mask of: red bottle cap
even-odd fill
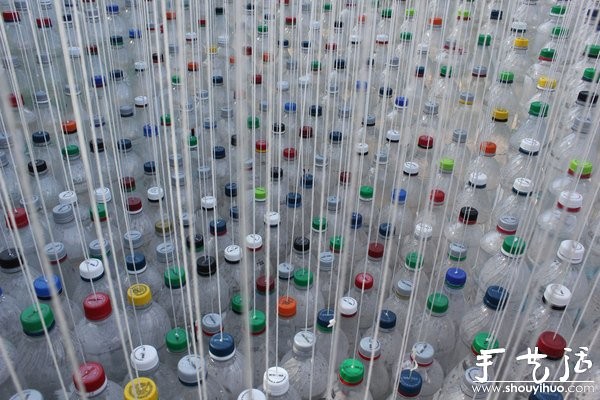
[[[97,321],[105,319],[112,313],[112,307],[109,295],[105,293],[97,292],[96,294],[92,293],[85,297],[83,304],[84,314],[87,319],[93,321]]]

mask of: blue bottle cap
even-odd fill
[[[216,75],[212,77],[212,80],[213,86],[219,86],[223,85],[224,79],[223,81],[223,77],[219,75]]]
[[[227,233],[227,228],[225,219],[219,218],[218,219],[210,221],[209,224],[209,230],[212,235],[217,236],[221,236]]]
[[[564,397],[563,397],[562,393],[558,392],[559,391],[553,392],[545,392],[541,391],[543,387],[539,387],[537,392],[529,394],[528,400],[563,400]]]
[[[407,193],[405,189],[401,188],[399,189],[397,188],[392,190],[392,201],[401,204],[405,203],[406,199]]]
[[[505,289],[499,286],[491,286],[487,288],[483,301],[486,306],[494,310],[503,309],[507,301],[509,294]]]
[[[391,223],[381,223],[379,226],[378,231],[379,235],[384,238],[388,238],[392,236],[393,232],[393,227]]]
[[[50,285],[54,284],[57,294],[61,294],[63,290],[62,283],[58,275],[53,275],[49,278],[53,281],[50,283],[49,279],[43,276],[37,277],[34,281],[34,290],[37,297],[41,300],[49,300],[51,297],[51,289]]]
[[[237,183],[233,182],[227,182],[224,187],[225,195],[228,197],[237,197]]]
[[[148,161],[143,164],[144,172],[144,173],[148,175],[154,175],[156,172],[156,165],[155,161]]]
[[[420,374],[415,370],[403,369],[400,374],[400,378],[398,388],[398,393],[406,397],[415,397],[419,395],[421,391],[422,385],[422,378]]]
[[[238,220],[239,218],[239,210],[238,206],[232,206],[229,211],[230,215],[233,220]]]
[[[352,229],[358,229],[362,227],[363,218],[362,214],[361,214],[357,212],[352,212],[351,217],[350,225]]]
[[[317,324],[320,329],[326,331],[330,331],[333,329],[332,328],[328,326],[330,325],[330,321],[334,319],[335,318],[335,314],[334,310],[330,309],[322,309],[318,312],[317,317]]]
[[[132,273],[139,273],[143,272],[146,268],[146,260],[143,254],[138,252],[134,252],[134,253],[126,255],[125,259],[127,272]]]
[[[43,131],[37,131],[32,133],[32,142],[37,145],[46,144],[47,144],[51,141],[49,132]]]
[[[449,268],[446,273],[445,277],[445,281],[446,285],[455,288],[461,288],[465,285],[467,277],[467,273],[463,270],[459,268]]]
[[[403,108],[408,106],[408,100],[406,97],[402,96],[399,96],[395,98],[395,102],[394,103],[396,107]]]
[[[132,143],[130,139],[120,139],[117,143],[117,148],[121,151],[128,151],[132,149]]]
[[[224,147],[222,146],[215,146],[213,149],[213,157],[216,159],[224,159],[226,156],[226,152]]]
[[[395,327],[397,322],[397,317],[395,313],[389,310],[383,309],[380,314],[379,325],[380,329],[391,329]]]
[[[141,38],[142,34],[142,33],[140,29],[130,28],[128,31],[129,38],[133,39],[140,38]]]
[[[119,6],[116,4],[110,4],[106,6],[107,13],[110,14],[118,14],[119,12]]]
[[[313,187],[314,178],[312,174],[308,173],[304,173],[301,179],[301,181],[303,188],[308,189],[312,189]]]
[[[223,332],[224,333],[218,333],[212,336],[209,342],[209,352],[211,356],[218,357],[227,357],[231,355],[235,352],[235,345],[233,336],[227,333]]]
[[[331,143],[338,144],[342,142],[342,136],[343,136],[341,131],[332,131],[330,132],[329,133],[329,139]]]
[[[105,83],[105,77],[101,75],[94,75],[92,78],[92,84],[93,84],[95,88],[99,88],[104,87]]]
[[[147,137],[158,136],[159,132],[157,125],[147,124],[143,126],[143,133],[144,137]]]
[[[284,105],[284,111],[289,112],[296,112],[297,110],[297,104],[294,102],[285,102]]]
[[[214,129],[217,127],[217,123],[216,120],[212,120],[209,118],[205,118],[203,121],[203,128],[207,130]]]
[[[286,197],[286,202],[288,207],[291,208],[297,208],[301,206],[302,204],[302,197],[300,193],[293,192],[289,192]]]

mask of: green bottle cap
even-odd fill
[[[341,236],[333,236],[332,238],[331,236],[329,243],[330,247],[333,251],[338,252],[342,251],[343,247],[343,237]]]
[[[237,314],[242,314],[243,312],[243,303],[242,296],[239,294],[235,294],[231,299],[231,307],[233,311]]]
[[[160,121],[161,125],[163,125],[167,126],[171,125],[171,118],[170,114],[165,114],[160,117]]]
[[[311,63],[311,70],[315,72],[321,70],[321,65],[320,61],[316,60],[313,60]]]
[[[258,25],[257,29],[258,33],[268,33],[268,26],[266,25]]]
[[[105,219],[107,216],[106,206],[104,204],[100,203],[99,203],[95,205],[98,213],[98,217],[101,219]],[[93,221],[94,216],[93,215],[93,210],[90,206],[90,217]]]
[[[296,270],[294,273],[294,281],[295,285],[299,286],[304,288],[310,286],[313,282],[314,276],[312,272],[307,268],[303,268]]]
[[[198,138],[194,135],[190,135],[188,138],[188,146],[190,149],[194,149],[198,147]]]
[[[404,42],[408,42],[412,41],[412,36],[413,36],[411,32],[401,32],[400,35],[400,40]]]
[[[475,336],[472,343],[472,351],[477,355],[481,354],[481,350],[499,349],[499,341],[488,332],[478,332]]]
[[[600,54],[600,45],[596,44],[592,44],[592,45],[587,46],[587,56],[593,58],[598,58],[598,57]]]
[[[566,28],[560,27],[561,26],[557,26],[552,29],[551,34],[552,37],[562,38],[566,38],[568,36],[569,32],[570,31]]]
[[[563,15],[566,13],[567,7],[563,5],[555,5],[551,7],[550,15],[557,16]]]
[[[539,58],[540,60],[547,61],[553,61],[555,56],[555,50],[551,48],[544,48],[540,51]]]
[[[526,245],[525,241],[519,237],[514,235],[510,235],[505,238],[503,242],[502,249],[505,253],[512,255],[521,255],[525,252]]]
[[[392,16],[392,9],[390,8],[386,8],[381,11],[381,17],[384,18],[391,18]]]
[[[586,68],[583,73],[582,78],[584,80],[588,82],[590,82],[594,81],[594,77],[596,76],[596,72],[595,68]]]
[[[328,12],[332,10],[332,4],[330,3],[324,3],[323,8],[323,10]]]
[[[255,117],[249,116],[247,118],[247,128],[250,129],[258,129],[260,126],[260,121],[259,117]]]
[[[488,46],[490,45],[492,40],[492,36],[488,34],[480,34],[478,37],[478,45],[481,46]]]
[[[372,200],[374,192],[374,190],[372,186],[361,186],[359,191],[359,195],[360,199],[365,200]]]
[[[185,286],[186,282],[186,276],[185,271],[182,267],[174,266],[166,269],[164,273],[164,280],[165,286],[172,289],[176,289]]]
[[[353,385],[358,384],[363,380],[364,372],[364,367],[362,363],[358,360],[354,359],[345,359],[341,364],[339,370],[339,375],[340,379],[346,383]]]
[[[591,162],[587,161],[581,162],[583,161],[576,159],[574,159],[570,161],[569,167],[569,171],[570,171],[576,175],[591,175],[591,174],[593,170],[593,165]]]
[[[266,326],[266,317],[264,312],[259,310],[254,310],[249,314],[251,334],[260,334],[265,330]]]
[[[74,144],[70,144],[63,148],[62,147],[61,153],[63,157],[68,157],[77,156],[81,153],[78,146]]]
[[[174,85],[180,85],[181,83],[181,79],[179,75],[172,75],[171,79],[171,83]]]
[[[499,74],[498,81],[502,83],[509,83],[509,84],[513,83],[514,79],[514,73],[510,71],[504,71]]]
[[[267,191],[265,187],[256,187],[254,190],[254,200],[258,202],[262,202],[266,201],[267,195]]]
[[[406,8],[405,15],[407,17],[414,17],[416,13],[415,9],[413,8],[408,8],[407,10]]]
[[[439,166],[442,172],[452,172],[454,168],[454,164],[455,164],[454,160],[450,158],[441,158]]]
[[[324,232],[327,228],[327,219],[324,217],[314,217],[311,222],[311,226],[314,231],[319,232]]]
[[[55,320],[51,308],[46,304],[40,303],[39,306],[41,313],[38,313],[38,309],[35,304],[28,307],[20,314],[20,320],[23,330],[27,335],[36,336],[44,334],[44,323],[48,330],[52,329]]]
[[[447,77],[445,76],[451,77],[452,75],[452,67],[449,67],[445,65],[442,65],[440,69],[440,76],[443,77]]]
[[[549,108],[549,105],[546,103],[538,101],[535,101],[530,104],[529,113],[531,115],[541,117],[547,117]]]
[[[166,342],[167,349],[171,352],[175,353],[179,353],[184,352],[187,348],[187,334],[186,330],[182,328],[177,327],[168,331],[165,338]]]
[[[408,253],[405,259],[405,264],[409,269],[413,270],[417,270],[421,268],[423,264],[423,257],[417,252],[411,252],[409,253]]]
[[[432,313],[441,314],[445,313],[448,310],[449,300],[447,296],[441,293],[434,293],[427,297],[427,307]]]

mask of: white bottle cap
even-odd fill
[[[364,358],[369,360],[372,359],[376,359],[380,357],[381,353],[381,346],[379,341],[371,337],[365,337],[360,340],[359,344],[359,348],[358,350],[360,355]]]
[[[177,365],[177,375],[179,380],[186,385],[194,386],[198,384],[200,377],[200,382],[204,379],[207,373],[204,360],[197,355],[186,355],[180,359]]]
[[[293,347],[298,350],[305,352],[311,351],[315,344],[315,336],[311,331],[307,330],[302,330],[294,335]]]
[[[474,172],[469,175],[469,182],[474,186],[479,187],[487,185],[487,182],[488,178],[486,174],[482,172]]]
[[[196,32],[186,32],[185,35],[185,40],[188,41],[196,41],[198,36]]]
[[[513,189],[520,193],[527,194],[531,193],[533,190],[533,184],[532,180],[525,178],[516,178],[513,184]]]
[[[412,348],[411,355],[415,362],[421,365],[427,365],[432,363],[434,359],[434,351],[433,346],[428,343],[422,342],[416,342]]]
[[[289,376],[286,370],[280,367],[271,367],[265,372],[263,380],[263,386],[267,394],[274,396],[281,396],[287,393],[289,389]]]
[[[237,398],[237,400],[266,400],[266,398],[265,394],[261,391],[257,389],[247,389],[242,392]]]
[[[367,143],[361,142],[359,143],[357,143],[355,147],[355,151],[360,155],[364,155],[368,154],[369,149],[369,145]]]
[[[560,243],[559,248],[557,252],[557,257],[564,261],[568,262],[572,264],[580,264],[583,260],[585,251],[585,247],[581,243],[574,240],[565,240]]]
[[[392,129],[393,130],[388,130],[386,133],[386,139],[391,142],[399,142],[401,137],[400,132]]]
[[[210,196],[205,196],[201,198],[201,207],[205,210],[211,210],[215,209],[217,204],[217,200],[215,196],[212,196],[208,195]]]
[[[142,345],[135,348],[132,352],[130,356],[131,363],[133,368],[143,372],[151,370],[157,366],[159,362],[158,352],[155,347],[148,345]]]
[[[77,194],[73,191],[64,191],[59,194],[59,203],[62,205],[71,205],[77,202]]]
[[[17,393],[10,398],[10,400],[20,400],[24,399],[31,400],[44,400],[43,396],[39,391],[32,389],[25,389]]]
[[[107,187],[99,187],[101,188],[96,188],[94,191],[94,195],[96,203],[107,203],[111,201],[112,199],[112,195],[110,189]]]
[[[238,262],[242,259],[242,254],[240,246],[236,245],[228,245],[224,250],[224,256],[225,260],[232,263]]]
[[[539,141],[533,138],[524,138],[523,140],[522,138],[520,145],[520,149],[521,149],[529,153],[539,152],[541,147],[541,145]]]
[[[102,261],[98,259],[90,258],[91,259],[86,259],[82,261],[79,265],[79,273],[81,278],[88,281],[96,280],[104,274],[104,267]]]
[[[428,239],[432,237],[433,232],[433,228],[430,224],[422,223],[416,223],[414,233],[415,237],[422,239]]]
[[[277,82],[277,89],[281,91],[288,91],[290,87],[290,85],[288,81],[283,80]]]
[[[256,250],[260,249],[263,245],[263,240],[261,235],[257,234],[250,234],[246,236],[245,244],[246,242],[246,247],[251,250]]]
[[[279,213],[274,211],[268,211],[264,216],[264,223],[270,227],[274,227],[279,226],[280,222],[281,222],[281,218]]]
[[[147,197],[149,201],[158,201],[163,199],[164,197],[164,191],[161,187],[155,186],[154,187],[150,187],[147,191]]]
[[[571,299],[572,295],[571,291],[565,286],[560,284],[551,284],[546,287],[544,294],[544,300],[552,306],[559,307],[566,307],[569,303]]]
[[[347,296],[340,298],[338,304],[340,311],[341,315],[349,317],[355,315],[358,310],[358,304],[357,300],[352,297]]]
[[[568,209],[577,209],[582,207],[583,201],[583,197],[580,193],[572,191],[562,191],[559,196],[558,203],[564,207]]]
[[[410,175],[418,174],[419,172],[420,167],[419,166],[416,162],[405,162],[403,165],[403,172]]]

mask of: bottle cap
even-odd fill
[[[196,261],[196,266],[197,274],[204,277],[213,275],[217,271],[217,266],[216,259],[211,256],[199,256]]]
[[[516,178],[513,184],[512,190],[515,194],[523,196],[527,196],[531,194],[533,190],[533,184],[532,180],[525,178]]]
[[[98,321],[103,320],[110,316],[112,312],[112,308],[111,301],[109,295],[104,293],[97,292],[87,295],[83,301],[83,309],[86,319],[93,321]]]
[[[430,201],[432,201],[434,205],[438,206],[444,204],[445,198],[445,193],[441,190],[437,189],[433,189],[435,190],[432,190],[429,197],[430,197]]]
[[[177,365],[177,375],[180,382],[185,386],[195,386],[201,383],[206,376],[206,370],[205,361],[200,356],[192,354],[193,355],[186,355],[180,359]]]
[[[24,333],[30,336],[37,336],[44,335],[44,325],[48,331],[53,328],[55,320],[54,315],[50,307],[46,304],[42,303],[38,303],[37,305],[31,305],[23,310],[20,315],[20,321]],[[39,306],[39,312],[37,311]]]
[[[565,339],[559,334],[555,332],[550,331],[546,331],[541,333],[537,340],[536,346],[538,347],[540,353],[547,355],[548,358],[552,360],[557,360],[562,358],[565,352],[565,348],[567,347],[567,343]]]
[[[454,160],[450,158],[442,158],[439,163],[439,167],[442,172],[447,173],[452,173],[452,172],[454,168]]]
[[[537,89],[553,90],[556,88],[557,84],[557,80],[546,76],[542,76],[538,79],[537,84]]]
[[[307,268],[303,268],[295,270],[294,275],[294,283],[297,287],[306,288],[311,286],[314,278],[314,274]]]
[[[185,271],[182,267],[174,266],[166,269],[163,275],[164,283],[167,288],[173,289],[177,289],[185,286],[186,282],[186,276]]]
[[[376,261],[380,261],[383,258],[385,246],[381,243],[375,242],[371,242],[368,246],[368,255],[369,259]]]
[[[337,236],[332,236],[329,241],[329,249],[335,253],[340,253],[343,249],[344,242],[342,236],[336,235]]]
[[[352,297],[347,296],[339,298],[338,305],[340,313],[343,317],[351,317],[355,315],[358,311],[358,304],[357,300]]]
[[[287,296],[282,296],[278,298],[277,309],[278,316],[287,318],[295,316],[297,311],[297,303],[295,299],[291,297]]]
[[[152,379],[144,377],[140,377],[134,379],[127,383],[124,389],[124,400],[158,400],[158,391],[156,383]]]
[[[432,237],[433,233],[433,227],[430,225],[426,223],[417,223],[415,226],[414,234],[416,238],[426,240]]]
[[[261,235],[255,234],[250,234],[246,236],[245,240],[246,248],[251,251],[257,251],[261,249],[263,245],[263,240]]]
[[[263,384],[264,389],[265,387],[266,394],[273,396],[282,396],[288,392],[290,384],[289,383],[289,376],[286,370],[280,367],[271,367],[264,373]]]
[[[224,258],[227,263],[237,263],[241,261],[242,256],[241,247],[237,245],[228,245],[224,250]]]
[[[217,359],[224,360],[231,358],[235,352],[235,345],[233,336],[227,333],[223,332],[224,333],[218,333],[214,335],[210,338],[209,345],[209,352],[210,356]]]
[[[445,284],[450,287],[455,288],[461,288],[465,285],[467,278],[467,273],[463,269],[459,268],[450,268],[446,271],[445,278]]]
[[[549,109],[549,105],[546,103],[538,101],[535,101],[530,104],[529,110],[529,114],[533,116],[543,117],[547,117]]]
[[[100,259],[103,255],[102,256],[103,249],[106,254],[109,255],[111,251],[111,247],[110,243],[107,239],[101,238],[103,239],[96,239],[91,241],[88,245],[88,249],[90,257]]]
[[[328,196],[326,200],[327,202],[327,209],[330,211],[338,212],[341,207],[341,198],[337,196],[333,195],[334,196]]]
[[[493,120],[501,122],[505,122],[508,121],[509,113],[507,109],[499,108],[494,108],[492,112],[492,116]]]
[[[564,310],[567,306],[572,298],[572,294],[570,290],[565,286],[560,284],[551,284],[546,287],[543,296],[543,302],[550,305],[554,309]]]
[[[370,273],[366,272],[367,273],[358,273],[355,278],[354,283],[355,287],[360,290],[368,290],[373,288],[374,283],[374,279],[372,275]]]
[[[379,341],[371,337],[364,337],[359,341],[359,345],[358,352],[360,357],[368,361],[378,359],[381,355],[381,345]]]
[[[41,300],[50,300],[52,296],[52,287],[53,285],[57,295],[61,294],[63,290],[62,282],[59,276],[54,274],[49,277],[41,276],[37,277],[33,282],[34,290],[36,297]]]
[[[424,105],[423,111],[425,114],[432,115],[436,115],[438,112],[439,107],[438,103],[430,101],[426,101]]]
[[[316,232],[325,232],[327,228],[327,219],[324,217],[313,217],[311,221],[311,229]]]
[[[270,276],[268,280],[266,276],[264,275],[260,275],[256,280],[256,288],[259,293],[264,294],[269,293],[273,293],[275,289],[275,281],[273,277],[274,276]]]
[[[104,369],[100,363],[94,362],[86,362],[88,363],[81,364],[78,369],[78,374],[73,374],[73,381],[74,385],[79,391],[87,393],[91,398],[103,391],[107,383],[107,378]],[[79,375],[83,388],[79,386],[79,380],[77,375]]]
[[[447,65],[442,65],[440,68],[440,77],[451,77],[452,75],[452,67],[446,66]],[[428,113],[430,112],[425,112]]]
[[[185,240],[186,248],[189,250],[196,250],[194,251],[199,252],[203,251],[204,247],[204,236],[201,234],[195,234],[191,235],[187,235]]]
[[[588,161],[582,161],[575,159],[570,161],[568,173],[571,175],[579,176],[581,178],[588,178],[592,174],[593,168],[593,164]]]
[[[165,340],[166,346],[169,352],[174,353],[181,353],[187,350],[188,341],[187,334],[186,330],[182,328],[177,327],[168,331],[165,336]]]
[[[248,389],[241,392],[237,398],[237,400],[266,400],[267,398],[263,392],[257,389]]]
[[[427,366],[432,364],[434,360],[435,351],[432,345],[428,343],[422,342],[418,342],[413,345],[411,352],[411,358],[420,366]]]
[[[122,242],[126,249],[131,250],[137,249],[141,247],[143,243],[143,236],[141,232],[136,230],[130,230],[123,234]]]
[[[502,250],[503,254],[508,255],[519,256],[523,254],[525,250],[526,246],[525,241],[521,238],[517,236],[513,235],[508,235],[510,236],[505,237],[502,245]]]
[[[100,204],[104,204],[109,203],[112,199],[112,195],[111,190],[107,187],[102,187],[94,189],[94,198],[96,203]]]
[[[487,141],[485,141],[481,143],[480,147],[480,151],[486,156],[493,156],[496,154],[496,150],[497,146],[494,142]]]
[[[220,314],[214,313],[209,313],[202,316],[201,321],[202,333],[207,336],[212,336],[221,331],[223,325],[222,320]]]
[[[253,335],[261,334],[265,331],[266,327],[266,316],[264,312],[259,310],[252,310],[249,315],[250,323],[250,330]]]
[[[478,332],[475,336],[472,342],[471,349],[473,353],[477,355],[481,354],[481,350],[499,349],[499,341],[488,332]]]
[[[514,73],[509,71],[504,71],[499,73],[498,82],[508,84],[512,84],[514,80]]]
[[[137,274],[141,273],[145,271],[147,267],[146,259],[144,255],[138,252],[134,252],[125,256],[126,267],[128,274]]]
[[[448,310],[449,300],[447,296],[441,293],[435,293],[428,296],[427,301],[427,307],[432,313],[441,314],[445,313]]]
[[[459,220],[461,223],[468,224],[475,224],[477,221],[478,216],[478,212],[475,208],[466,206],[468,207],[463,207],[460,209],[459,216]]]
[[[345,359],[341,364],[339,370],[339,378],[342,383],[349,385],[357,385],[361,383],[363,379],[364,373],[364,368],[363,364],[359,361],[355,359]]]
[[[509,294],[505,289],[499,286],[494,285],[488,287],[484,296],[483,303],[489,308],[496,310],[502,310],[506,304]]]
[[[131,363],[134,369],[143,372],[149,371],[153,369],[158,365],[159,361],[159,357],[156,348],[150,345],[142,345],[133,349],[130,356]]]
[[[91,281],[96,281],[104,276],[104,267],[102,261],[98,259],[94,258],[90,258],[82,261],[79,265],[79,272],[81,279],[88,282]]]
[[[558,208],[564,209],[568,212],[576,212],[580,210],[583,204],[583,196],[579,193],[572,191],[562,191],[559,196],[558,201]]]
[[[579,264],[583,261],[585,250],[584,246],[579,242],[572,240],[563,240],[560,244],[557,254],[558,258],[571,264]]]
[[[476,66],[472,68],[471,73],[472,76],[478,78],[483,78],[487,77],[487,67],[485,66]]]
[[[136,307],[144,306],[148,304],[152,301],[152,294],[149,286],[145,284],[134,284],[127,289],[127,293],[128,303]]]
[[[28,171],[31,175],[40,174],[44,173],[49,170],[48,166],[45,160],[37,159],[32,162],[28,162],[27,167],[28,167]],[[61,150],[62,155],[65,156],[67,151],[66,152],[66,147]],[[71,152],[75,152],[73,148],[71,148]],[[78,152],[78,147],[77,150]]]
[[[474,172],[470,174],[469,173],[468,184],[471,186],[477,189],[481,189],[486,188],[488,179],[486,174],[482,172]]]
[[[397,391],[401,396],[410,398],[412,397],[416,397],[420,394],[422,386],[422,378],[420,374],[417,370],[403,369],[400,373],[400,377],[398,386]]]

